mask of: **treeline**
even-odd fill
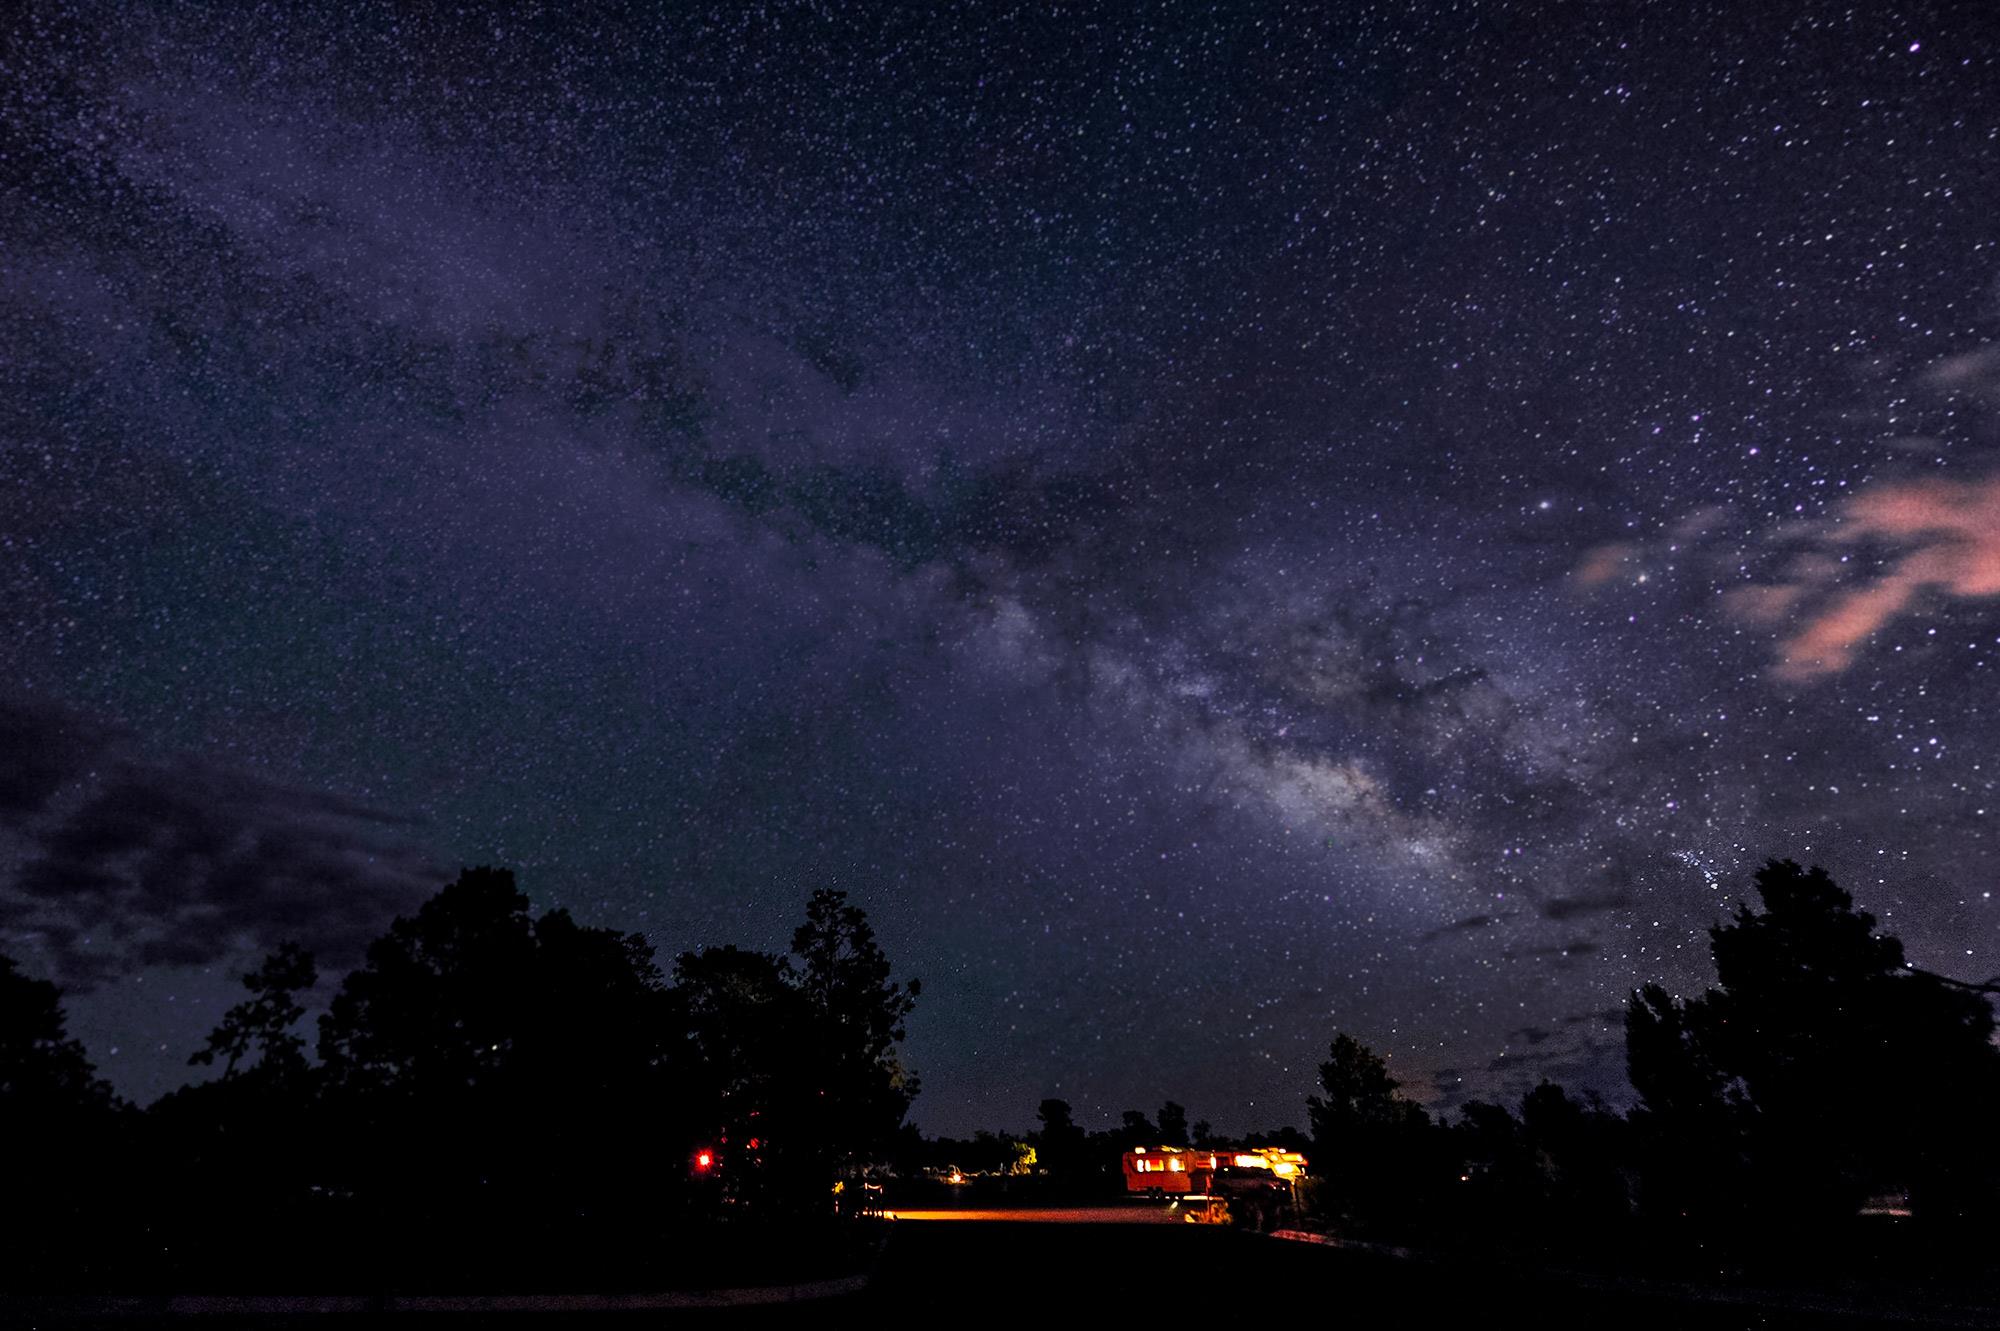
[[[1820,870],[1774,861],[1755,876],[1759,901],[1711,930],[1716,985],[1688,998],[1642,988],[1625,1008],[1627,1066],[1637,1104],[1623,1112],[1544,1082],[1515,1107],[1474,1101],[1439,1116],[1408,1100],[1383,1059],[1347,1034],[1334,1037],[1302,1130],[1287,1128],[1225,1142],[1175,1101],[1090,1132],[1060,1099],[1042,1101],[1033,1132],[928,1140],[903,1121],[916,1088],[897,1055],[918,985],[897,983],[864,914],[834,891],[814,894],[786,956],[720,946],[681,955],[665,973],[642,936],[578,925],[562,910],[535,916],[505,871],[471,869],[379,939],[336,988],[309,1057],[302,998],[319,983],[313,958],[288,945],[266,959],[192,1061],[217,1072],[142,1109],[120,1102],[65,1031],[58,991],[0,957],[0,1137],[9,1148],[0,1212],[0,1288],[511,1287],[770,1278],[773,1261],[841,1263],[851,1232],[835,1222],[868,1206],[887,1165],[894,1189],[1000,1191],[1016,1200],[1108,1198],[1123,1191],[1120,1155],[1137,1145],[1270,1145],[1306,1151],[1312,1168],[1290,1221],[1388,1242],[1562,1255],[1829,1256],[1875,1214],[1900,1214],[1932,1253],[1976,1252],[2000,1221],[2000,1068],[1987,987],[1924,973]]]
[[[1625,1013],[1627,1069],[1638,1103],[1622,1115],[1544,1082],[1514,1112],[1496,1104],[1469,1102],[1452,1122],[1433,1118],[1401,1097],[1382,1060],[1351,1040],[1336,1039],[1309,1112],[1322,1178],[1315,1204],[1326,1219],[1361,1230],[1456,1239],[1491,1237],[1567,1250],[1645,1239],[1649,1244],[1747,1255],[1834,1251],[1866,1215],[1903,1216],[1934,1240],[1978,1242],[2000,1216],[2000,1061],[1993,1010],[1983,990],[1911,967],[1901,946],[1820,869],[1773,861],[1755,875],[1759,901],[1710,930],[1716,985],[1684,999],[1651,985],[1631,995]]]
[[[1529,1094],[1517,1115],[1491,1104],[1468,1104],[1455,1125],[1432,1123],[1396,1098],[1377,1060],[1336,1046],[1313,1117],[1316,1138],[1381,1163],[1328,1185],[1322,1208],[1357,1225],[1420,1231],[1454,1223],[1474,1234],[1500,1231],[1565,1248],[1619,1242],[1637,1229],[1674,1247],[1753,1255],[1830,1254],[1865,1216],[1908,1218],[1935,1245],[1978,1244],[2000,1221],[2000,1063],[1987,989],[1914,969],[1901,946],[1820,869],[1773,861],[1755,875],[1761,909],[1746,905],[1710,932],[1716,984],[1699,995],[1679,999],[1655,984],[1630,995],[1625,1016],[1627,1070],[1638,1104],[1621,1115],[1545,1084]],[[1454,1189],[1467,1199],[1459,1207],[1439,1204]]]
[[[576,1281],[658,1281],[675,1263],[703,1265],[710,1284],[759,1246],[743,1229],[795,1236],[824,1227],[861,1192],[846,1185],[893,1142],[917,1087],[896,1056],[919,986],[897,983],[863,912],[837,892],[814,893],[787,956],[717,946],[679,956],[669,978],[642,935],[582,926],[560,909],[535,916],[507,871],[472,868],[373,943],[318,1022],[315,1060],[297,1031],[317,976],[313,957],[285,945],[245,979],[247,991],[192,1058],[220,1072],[142,1109],[120,1102],[65,1031],[57,990],[0,957],[0,1138],[8,1142],[8,1185],[0,1205],[1,1288],[302,1287],[479,1281],[514,1288]],[[837,1262],[839,1235],[782,1246]]]
[[[1971,985],[1922,971],[1822,870],[1774,860],[1754,876],[1759,901],[1710,930],[1716,985],[1684,999],[1653,985],[1631,994],[1625,1013],[1627,1068],[1637,1104],[1623,1112],[1545,1081],[1514,1106],[1475,1101],[1435,1115],[1405,1096],[1384,1059],[1348,1034],[1335,1036],[1306,1109],[1309,1132],[1260,1133],[1248,1142],[1305,1150],[1312,1166],[1298,1221],[1357,1238],[1515,1253],[1716,1258],[1748,1263],[1801,1257],[1824,1266],[1833,1254],[1879,1249],[1883,1217],[1932,1256],[1973,1251],[2000,1230],[2000,1064],[1989,985]],[[939,1144],[965,1169],[1030,1153],[1050,1183],[1073,1190],[1115,1190],[1119,1152],[1136,1146],[1213,1140],[1170,1101],[1154,1122],[1134,1110],[1111,1132],[1084,1133],[1060,1101],[1044,1102],[1038,1131]]]

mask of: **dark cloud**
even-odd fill
[[[0,697],[0,826],[19,823],[40,813],[65,785],[79,778],[92,758],[111,740],[110,732],[66,708]]]
[[[1540,904],[1541,914],[1550,920],[1563,921],[1584,916],[1624,909],[1634,904],[1635,899],[1631,893],[1624,891],[1613,891],[1600,894],[1550,898]]]
[[[1546,1028],[1529,1025],[1515,1029],[1508,1034],[1509,1040],[1521,1040],[1530,1045],[1539,1045],[1551,1038],[1553,1032]]]
[[[144,757],[67,710],[13,702],[2,713],[12,734],[29,738],[35,747],[0,758],[0,785],[29,792],[36,818],[15,820],[12,878],[0,888],[0,927],[12,948],[39,953],[64,985],[86,987],[148,966],[204,964],[246,949],[265,950],[286,939],[298,940],[334,967],[357,958],[368,939],[442,880],[438,865],[407,839],[411,818],[326,792],[296,787],[193,759]]]
[[[1497,915],[1484,914],[1465,917],[1427,931],[1419,936],[1419,943],[1427,944],[1449,936],[1475,932],[1489,928],[1501,921],[1513,917],[1511,912]]]
[[[911,484],[897,469],[881,464],[774,465],[752,452],[727,456],[678,456],[669,463],[673,478],[794,535],[809,534],[878,551],[904,571],[939,562],[973,574],[975,556],[997,553],[1017,566],[1037,564],[1074,537],[1079,529],[1115,512],[1122,502],[1107,478],[1076,474],[1046,475],[1030,463],[1007,463],[978,471],[947,465],[924,492]],[[967,590],[981,589],[984,580],[974,576]]]
[[[1587,1093],[1599,1093],[1614,1106],[1631,1098],[1624,1067],[1625,1053],[1621,1037],[1589,1034],[1572,1041],[1566,1039],[1546,1042],[1530,1050],[1498,1056],[1486,1064],[1486,1072],[1502,1091],[1502,1103],[1515,1102],[1544,1078],[1573,1090],[1581,1088]]]
[[[1421,1097],[1423,1104],[1434,1113],[1445,1113],[1463,1099],[1465,1087],[1465,1072],[1457,1067],[1442,1067],[1432,1071],[1427,1079],[1429,1084],[1428,1094]]]

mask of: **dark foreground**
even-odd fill
[[[1155,1224],[1057,1223],[995,1218],[969,1221],[900,1221],[893,1226],[865,1291],[843,1297],[777,1307],[596,1312],[448,1312],[363,1315],[207,1316],[170,1319],[177,1326],[345,1328],[367,1326],[516,1327],[634,1327],[700,1325],[948,1325],[951,1319],[1019,1318],[1022,1326],[1086,1316],[1116,1325],[1197,1325],[1213,1317],[1220,1326],[1291,1314],[1409,1326],[1433,1325],[1642,1328],[1973,1327],[2000,1325],[1991,1312],[1951,1305],[1944,1300],[1875,1294],[1848,1298],[1707,1291],[1665,1285],[1641,1288],[1423,1262],[1273,1239],[1217,1228]],[[12,1326],[158,1325],[158,1317],[52,1318],[17,1307],[0,1317]]]
[[[1040,1317],[1068,1310],[1118,1318],[1112,1325],[1186,1324],[1189,1316],[1231,1326],[1280,1312],[1334,1320],[1406,1326],[1653,1328],[1764,1328],[2000,1325],[1989,1316],[1942,1308],[1877,1307],[1860,1314],[1841,1301],[1790,1308],[1719,1302],[1694,1290],[1593,1288],[1570,1281],[1427,1263],[1197,1226],[1075,1226],[1014,1223],[907,1223],[898,1227],[868,1293],[853,1301],[884,1317],[918,1318],[950,1309]]]

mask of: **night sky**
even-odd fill
[[[710,941],[783,948],[813,886],[847,888],[924,991],[907,1046],[927,1130],[1027,1125],[1041,1096],[1066,1096],[1086,1123],[1173,1097],[1226,1131],[1295,1121],[1335,1028],[1374,1044],[1426,1105],[1517,1094],[1544,1075],[1624,1101],[1620,1001],[1651,978],[1686,993],[1709,977],[1706,935],[1769,855],[1822,862],[1927,966],[1972,979],[2000,972],[2000,342],[2000,23],[1986,7],[1563,4],[1106,6],[408,7],[27,5],[0,41],[0,948],[68,989],[72,1026],[122,1092],[145,1100],[171,1087],[261,951],[296,937],[337,977],[383,927],[467,863],[511,865],[536,903],[649,935],[665,956]]]

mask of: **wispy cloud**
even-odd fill
[[[1621,889],[1598,893],[1549,898],[1540,905],[1541,914],[1551,920],[1560,921],[1623,909],[1633,904],[1635,899],[1632,893]]]
[[[1877,484],[1850,498],[1830,519],[1791,539],[1803,539],[1809,547],[1776,582],[1747,587],[1731,595],[1731,610],[1751,622],[1786,625],[1773,675],[1789,682],[1807,682],[1843,671],[1851,665],[1868,640],[1901,617],[1918,609],[1927,595],[1973,599],[2000,597],[2000,475],[1964,481],[1925,479]],[[1884,561],[1855,562],[1848,552],[1876,543],[1899,552]]]
[[[1419,943],[1430,943],[1444,938],[1483,931],[1505,919],[1512,918],[1514,912],[1505,912],[1500,914],[1486,914],[1474,915],[1455,920],[1427,931],[1419,937]]]

